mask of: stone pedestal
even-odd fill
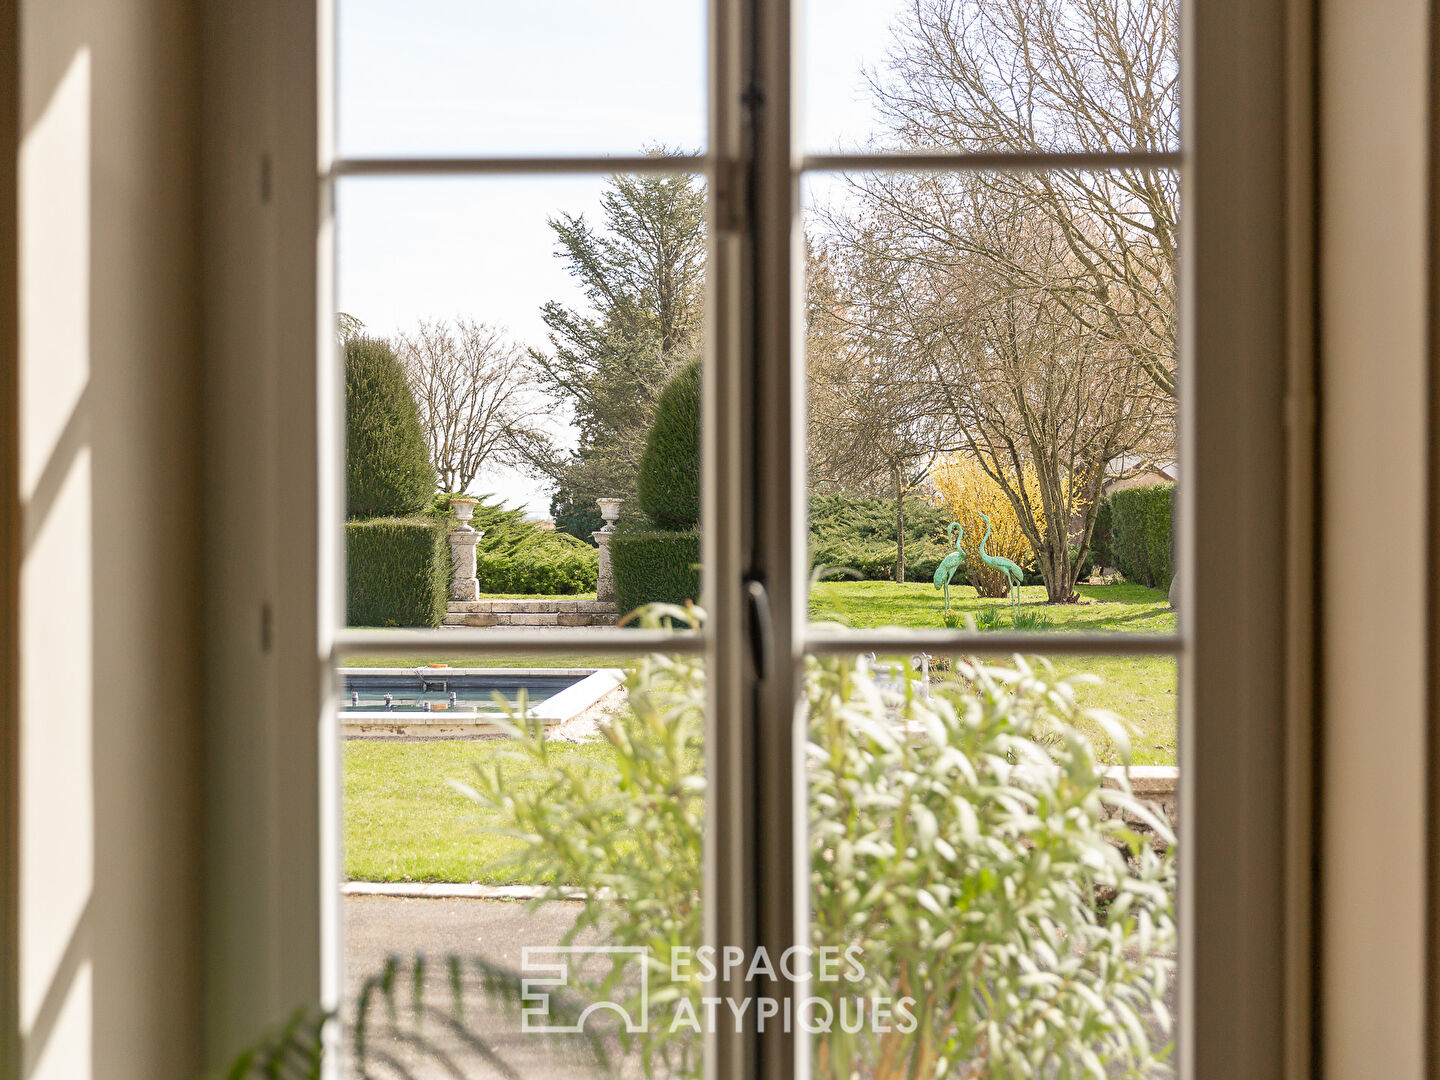
[[[449,594],[451,600],[462,601],[477,600],[479,593],[478,582],[476,574],[476,547],[483,533],[466,526],[466,531],[456,530],[449,533],[450,553],[454,571]]]
[[[606,523],[603,529],[591,534],[598,546],[597,602],[615,602],[614,583],[610,560],[609,543],[624,500],[619,498],[601,498],[596,500],[601,512],[602,517]]]
[[[613,575],[611,567],[609,548],[612,532],[604,529],[591,533],[598,547],[597,602],[614,602],[615,597]]]
[[[478,599],[479,591],[476,570],[476,546],[483,535],[483,531],[475,530],[470,524],[475,506],[478,500],[463,498],[451,501],[457,525],[449,534],[449,540],[453,572],[450,594],[451,601],[472,601]]]

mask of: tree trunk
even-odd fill
[[[905,583],[905,543],[903,502],[904,492],[902,476],[897,472],[895,476],[896,504],[897,554],[895,570],[895,582]]]
[[[1071,567],[1069,557],[1068,529],[1062,543],[1057,546],[1052,535],[1047,546],[1048,550],[1039,559],[1040,570],[1046,586],[1048,603],[1074,603],[1078,598],[1073,588]]]

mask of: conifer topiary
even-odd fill
[[[419,513],[427,507],[435,492],[436,476],[431,464],[418,408],[399,361],[388,342],[356,334],[345,342],[347,517],[353,519],[380,517],[405,517]]]
[[[685,530],[695,527],[699,519],[699,482],[700,366],[697,360],[682,367],[662,391],[639,465],[637,484],[638,501],[646,517],[657,527],[668,530]]]

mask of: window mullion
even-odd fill
[[[709,177],[710,237],[702,425],[702,591],[708,614],[706,741],[707,794],[703,888],[705,945],[753,947],[757,886],[750,857],[754,814],[753,783],[753,676],[745,619],[743,578],[751,535],[744,477],[750,469],[746,425],[749,301],[747,214],[749,157],[742,106],[748,24],[743,0],[712,0],[710,7]],[[756,1048],[753,1032],[712,1024],[706,1033],[705,1066],[707,1080],[755,1078]],[[706,994],[739,1002],[748,992],[739,975],[707,986]]]
[[[802,935],[805,918],[796,904],[804,869],[795,861],[799,831],[794,724],[800,637],[793,577],[800,447],[792,339],[795,178],[790,140],[789,5],[716,0],[711,5],[711,249],[704,429],[704,592],[709,613],[708,804],[705,911],[707,944],[762,948],[777,958]],[[743,1032],[721,1023],[707,1034],[706,1070],[710,1078],[794,1076],[794,1040],[778,1021],[758,1033],[752,1021]],[[740,972],[726,985],[711,985],[709,992],[736,1002],[755,997],[774,998],[781,1009],[792,988],[759,980],[747,984]],[[759,584],[771,610],[773,634],[752,639],[751,587]]]
[[[794,88],[792,0],[751,4],[752,83],[746,95],[753,108],[751,214],[753,325],[751,434],[754,458],[748,477],[754,534],[749,573],[767,589],[774,633],[755,692],[755,822],[753,859],[757,881],[757,942],[776,963],[791,947],[809,941],[806,799],[803,772],[803,727],[796,722],[806,616],[806,579],[800,568],[808,565],[805,538],[803,248],[798,206],[799,156],[792,129]],[[770,1024],[759,1038],[757,1070],[764,1080],[808,1075],[806,1041],[795,1036],[792,1025]],[[780,973],[778,979],[758,986],[755,992],[776,999],[777,1016],[790,1015],[801,990]]]

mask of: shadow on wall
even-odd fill
[[[186,6],[175,0],[82,0],[71,5],[25,4],[20,51],[19,246],[20,709],[18,919],[21,1076],[181,1077],[199,1066],[198,806],[194,781],[199,761],[199,361],[192,62],[198,47]]]

